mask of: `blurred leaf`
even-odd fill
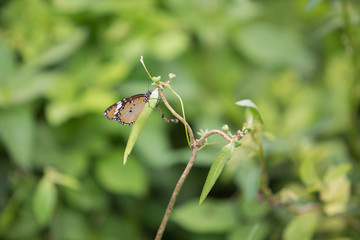
[[[82,180],[81,184],[81,188],[77,190],[71,189],[65,189],[65,195],[68,202],[73,206],[77,208],[88,212],[105,208],[107,201],[106,193],[101,189],[95,181],[90,178],[87,178]]]
[[[306,7],[306,12],[309,12],[319,4],[322,0],[309,0]]]
[[[283,234],[283,239],[286,240],[310,240],[312,239],[318,224],[320,223],[320,217],[319,213],[315,212],[309,212],[299,215],[295,216],[291,221],[292,222],[288,223]]]
[[[240,159],[240,164],[237,169],[235,175],[235,182],[241,189],[245,199],[250,200],[255,200],[257,197],[257,193],[260,186],[260,171],[259,166],[255,163],[254,159],[252,159],[247,157],[243,159]]]
[[[131,152],[134,145],[145,123],[158,102],[158,89],[156,88],[151,94],[148,102],[144,107],[142,111],[132,127],[126,147],[124,152],[124,156],[123,163],[125,165],[128,157]]]
[[[11,227],[14,223],[18,222],[20,217],[17,214],[21,208],[20,206],[27,200],[27,198],[33,189],[33,182],[31,178],[27,178],[26,181],[23,182],[16,187],[14,192],[13,192],[11,197],[7,200],[6,204],[2,209],[0,215],[0,237],[6,235],[7,235],[7,233],[11,232]]]
[[[22,68],[17,72],[10,76],[10,80],[8,84],[4,87],[4,91],[0,93],[0,105],[16,104],[20,104],[28,102],[33,100],[39,97],[44,95],[53,85],[58,79],[58,74],[55,72],[40,72],[36,69],[32,68]]]
[[[89,162],[87,157],[87,153],[78,149],[72,149],[72,151],[71,152],[67,151],[61,151],[61,162],[57,162],[56,166],[60,171],[65,172],[67,176],[72,178],[76,177],[80,177],[87,174],[87,171],[89,167],[90,162]],[[78,183],[74,183],[74,181],[78,181],[74,179],[75,180],[70,180],[68,181],[73,183],[74,188]],[[66,176],[64,180],[67,178]]]
[[[111,95],[104,89],[101,90],[96,87],[92,88],[88,88],[75,96],[70,96],[65,99],[60,98],[55,100],[47,105],[46,110],[46,116],[51,125],[57,126],[67,121],[72,118],[82,116],[90,112],[95,113],[103,112],[105,108],[107,102],[113,102]],[[69,88],[73,88],[75,86],[69,86]]]
[[[134,224],[127,218],[113,214],[109,214],[106,218],[101,224],[100,234],[100,238],[98,239],[114,240],[119,239],[119,240],[136,239],[147,239],[143,236],[141,236],[142,230],[139,226]]]
[[[146,127],[142,129],[142,133],[141,137],[137,139],[136,143],[137,143],[136,151],[139,155],[144,156],[142,160],[146,161],[146,165],[150,166],[154,168],[163,168],[168,167],[177,163],[178,158],[184,157],[174,153],[171,148],[171,145],[168,140],[167,131],[166,132],[167,127],[164,123],[160,116],[159,112],[155,110],[154,114],[149,117],[147,121],[147,125],[152,127]],[[184,154],[188,158],[188,150],[187,148]],[[156,144],[151,144],[154,140],[156,138]],[[185,141],[185,135],[184,138]],[[184,158],[181,159],[184,160]]]
[[[93,230],[89,224],[88,226],[88,221],[89,221],[88,217],[84,214],[78,211],[73,210],[69,208],[62,208],[57,211],[55,216],[53,220],[55,226],[52,232],[52,236],[57,239],[77,240],[82,239],[91,239],[92,231]]]
[[[175,208],[173,213],[172,220],[188,231],[199,233],[222,233],[229,230],[234,228],[236,224],[236,216],[237,214],[234,210],[234,206],[229,202],[221,201],[217,201],[209,199],[207,201],[200,205],[196,201],[192,201]]]
[[[154,55],[160,59],[166,60],[173,59],[177,57],[181,54],[187,49],[189,45],[189,41],[188,37],[185,33],[181,31],[172,30],[167,32],[162,33],[155,37],[152,41],[152,46],[151,50]]]
[[[259,110],[257,106],[250,100],[249,99],[246,99],[236,102],[236,104],[242,107],[249,108],[250,108],[251,111],[253,115],[254,116],[258,118],[261,124],[265,124],[264,123]],[[252,126],[252,121],[251,124]]]
[[[42,170],[47,167],[52,166],[57,168],[63,164],[63,159],[64,155],[62,154],[62,150],[60,145],[56,138],[55,133],[49,126],[44,123],[39,123],[37,128],[37,132],[35,140],[35,145],[34,167]]]
[[[52,65],[57,63],[65,59],[81,46],[84,42],[87,36],[87,32],[83,29],[77,29],[66,39],[64,39],[60,42],[55,45],[53,45],[48,49],[30,61],[29,64],[32,67],[42,67]]]
[[[115,84],[119,83],[120,80],[125,78],[128,76],[132,66],[130,63],[123,59],[117,59],[113,61],[115,62],[111,62],[98,66],[100,67],[98,77],[94,80],[98,85],[103,86],[108,86],[106,85],[113,86],[114,83]]]
[[[13,53],[11,48],[6,45],[2,40],[0,37],[0,89],[2,88],[3,82],[7,79],[8,75],[12,72],[15,67],[15,58],[14,53]],[[1,92],[0,94],[1,96]]]
[[[303,45],[294,32],[290,32],[285,29],[266,23],[256,23],[254,24],[250,24],[240,31],[239,31],[237,39],[235,40],[239,50],[249,57],[252,60],[261,65],[273,67],[278,66],[288,66],[295,67],[303,72],[307,72],[313,69],[314,65],[314,61],[310,52]]]
[[[266,216],[271,210],[271,209],[269,206],[262,203],[258,202],[258,199],[254,199],[254,198],[250,200],[246,199],[240,199],[240,207],[243,218],[244,217],[249,220],[258,220]],[[258,190],[258,188],[255,189]]]
[[[80,182],[75,178],[69,175],[68,175],[61,173],[54,169],[49,167],[47,167],[45,171],[46,175],[52,182],[72,189],[77,190],[80,188]]]
[[[330,166],[330,167],[326,174],[324,178],[324,182],[328,183],[334,180],[335,180],[340,177],[346,176],[351,169],[351,167],[352,167],[350,163],[346,163],[333,167],[335,166]]]
[[[329,215],[333,215],[345,212],[347,207],[347,204],[350,198],[351,190],[351,183],[346,175],[351,169],[351,164],[342,164],[335,167],[330,167],[327,172],[324,178],[324,188],[320,192],[320,196],[321,200],[325,202],[324,211]]]
[[[307,158],[302,161],[300,167],[300,176],[302,180],[305,184],[309,186],[314,186],[317,182],[317,185],[319,180],[315,168],[314,163],[312,160],[312,159]]]
[[[48,179],[46,178],[42,178],[38,184],[35,190],[32,201],[32,205],[35,216],[40,225],[47,225],[50,221],[52,218],[57,200],[57,191],[54,184]]]
[[[8,234],[6,235],[6,239],[21,239],[38,240],[37,236],[38,234],[41,230],[40,225],[38,224],[31,208],[28,204],[27,204],[20,208],[17,214],[16,215],[16,221],[12,224],[8,230]]]
[[[113,154],[109,154],[105,159],[101,159],[97,162],[96,173],[97,178],[100,183],[109,191],[119,194],[124,194],[131,195],[135,197],[142,197],[146,193],[148,185],[147,176],[143,166],[133,159],[131,159],[132,161],[125,165],[121,164],[119,157],[122,154],[118,152],[114,152]]]
[[[30,167],[32,158],[33,150],[35,126],[32,110],[31,106],[27,105],[5,109],[0,109],[0,137],[2,141],[6,147],[9,153],[13,158],[16,163],[22,168],[25,169]]]
[[[228,240],[237,240],[241,239],[248,240],[265,240],[271,229],[268,223],[262,222],[255,222],[257,223],[253,223],[241,224],[235,228],[233,232],[229,236]]]
[[[208,194],[214,185],[216,181],[220,175],[226,164],[230,159],[231,158],[234,151],[234,143],[229,143],[220,150],[217,155],[211,167],[207,176],[205,184],[204,184],[202,192],[199,200],[199,204],[201,204],[206,198]]]

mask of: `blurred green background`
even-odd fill
[[[246,118],[245,110],[235,105],[236,101],[249,98],[258,106],[265,123],[262,137],[270,188],[280,201],[289,202],[288,207],[260,203],[256,196],[259,186],[259,162],[255,153],[258,146],[249,138],[244,139],[244,145],[238,148],[206,201],[198,207],[198,200],[210,165],[221,146],[208,147],[201,151],[179,197],[163,239],[192,239],[196,240],[279,239],[293,240],[320,239],[360,239],[360,187],[359,183],[360,141],[359,102],[360,60],[359,37],[360,2],[355,0],[297,0],[255,1],[245,0],[223,1],[141,0],[131,1],[109,0],[0,0],[0,239],[102,239],[153,239],[173,190],[191,154],[182,125],[165,123],[155,111],[146,124],[126,165],[122,165],[123,151],[131,128],[105,119],[102,112],[116,101],[148,90],[149,80],[138,59],[143,55],[150,73],[165,80],[170,71],[178,76],[171,85],[183,99],[187,119],[195,132],[207,129],[220,129],[223,124],[228,124],[233,132],[241,128]],[[164,91],[170,102],[179,112],[181,106],[173,95]],[[221,138],[211,137],[208,141],[221,141]]]

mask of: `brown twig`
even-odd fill
[[[219,130],[213,130],[206,132],[197,142],[197,143],[200,147],[201,146],[203,141],[211,135],[214,134],[218,134],[225,138],[228,142],[231,142],[232,140],[228,135],[223,132]]]
[[[189,124],[185,121],[183,117],[178,114],[169,104],[164,95],[163,90],[162,88],[159,88],[159,93],[165,105],[177,119],[185,125],[186,125],[188,133],[189,133],[190,139],[190,143],[192,147],[193,145],[194,143],[195,145],[195,140],[193,132]]]
[[[163,234],[170,215],[174,206],[178,194],[183,184],[191,169],[196,158],[197,153],[198,151],[198,147],[194,147],[192,151],[192,154],[190,160],[187,165],[178,182],[177,183],[170,200],[168,204],[167,208],[162,221],[159,227],[155,240],[159,240],[161,239]]]

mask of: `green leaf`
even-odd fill
[[[34,68],[21,68],[15,73],[11,76],[11,80],[6,86],[6,91],[0,92],[0,105],[15,104],[20,104],[28,102],[41,96],[48,92],[52,88],[54,84],[58,79],[58,73],[54,71],[45,72],[41,72]]]
[[[229,143],[220,150],[215,159],[210,169],[205,183],[200,197],[199,204],[201,204],[206,198],[208,194],[214,185],[224,168],[226,163],[229,161],[234,151],[234,143]]]
[[[149,100],[148,104],[145,104],[144,108],[138,118],[135,122],[131,130],[127,144],[124,153],[124,157],[123,164],[125,165],[128,157],[131,152],[134,145],[146,121],[150,115],[153,110],[156,106],[158,102],[158,89],[156,88],[152,93]]]
[[[6,79],[6,78],[13,70],[15,66],[15,57],[13,52],[0,38],[0,88],[2,84]]]
[[[241,52],[256,63],[264,67],[270,67],[285,66],[294,67],[303,72],[308,72],[315,68],[315,62],[310,51],[305,46],[302,41],[300,36],[294,31],[290,30],[286,30],[275,25],[267,23],[255,23],[253,24],[249,24],[243,28],[240,29],[236,35],[235,43]]]
[[[264,124],[264,122],[261,116],[260,112],[258,108],[252,101],[248,99],[246,99],[236,102],[236,104],[242,107],[245,107],[250,109],[252,113],[252,115],[258,118],[261,124]]]
[[[20,107],[15,107],[7,109],[0,109],[0,138],[6,147],[12,157],[17,164],[24,169],[31,167],[31,160],[33,151],[35,126],[34,120],[32,114],[32,110],[30,106],[22,106]]]
[[[69,189],[69,188],[64,189],[65,193],[66,201],[72,206],[78,209],[89,212],[89,211],[98,210],[105,208],[108,203],[106,197],[107,195],[103,188],[102,190],[98,183],[90,177],[86,177],[88,178],[82,179],[81,186],[78,190]]]
[[[335,180],[340,177],[346,176],[347,173],[351,170],[352,166],[350,163],[345,163],[337,166],[331,167],[329,169],[326,173],[325,177],[324,178],[324,182],[328,183],[334,180]]]
[[[257,198],[258,189],[260,188],[260,170],[258,165],[254,160],[247,157],[243,157],[238,169],[236,170],[235,177],[235,183],[241,188],[242,194],[242,198],[248,200],[256,200]]]
[[[324,212],[331,216],[333,215],[340,214],[346,211],[347,207],[351,194],[351,183],[348,178],[347,174],[351,169],[351,164],[346,163],[334,167],[330,167],[326,173],[324,177],[324,186],[322,190],[321,188],[320,194],[320,198],[325,204],[324,208]]]
[[[316,184],[318,179],[318,176],[314,165],[314,161],[308,157],[301,162],[300,169],[300,176],[302,180],[306,185],[311,186]]]
[[[232,231],[227,239],[230,240],[237,240],[241,239],[248,240],[262,240],[267,239],[268,234],[272,231],[272,229],[269,223],[265,222],[255,222],[249,221],[249,223],[242,223],[240,224]]]
[[[112,154],[109,154],[107,158],[99,160],[96,168],[96,172],[97,178],[102,185],[109,191],[119,194],[124,194],[131,195],[135,197],[140,197],[144,195],[148,187],[148,181],[146,173],[143,167],[134,159],[125,166],[120,163],[118,159],[119,154],[116,152]]]
[[[181,226],[185,229],[192,232],[201,233],[220,233],[228,231],[231,229],[233,229],[237,222],[236,217],[236,213],[234,210],[234,206],[229,202],[219,201],[215,201],[210,199],[200,206],[194,201],[189,202],[181,206],[176,208],[172,217],[172,220]]]
[[[89,224],[89,220],[88,216],[80,211],[70,208],[64,207],[58,210],[54,218],[54,225],[52,225],[57,227],[52,228],[52,234],[59,239],[75,240],[82,239],[93,239],[94,229],[91,229],[91,226]]]
[[[318,224],[319,224],[320,218],[319,214],[316,212],[309,212],[304,214],[296,216],[296,217],[292,219],[290,223],[287,225],[283,234],[283,239],[286,240],[308,240],[312,239],[313,236]]]
[[[52,218],[56,203],[57,199],[57,192],[54,184],[49,179],[45,178],[44,178],[42,179],[41,179],[36,188],[33,196],[32,203],[33,210],[36,218],[40,225],[46,225],[50,220]]]

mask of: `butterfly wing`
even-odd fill
[[[112,105],[105,110],[104,115],[107,119],[117,121],[119,116],[118,117],[119,110],[122,106],[122,102],[124,101],[120,101]]]
[[[130,125],[134,123],[142,111],[145,105],[148,101],[151,93],[151,91],[149,91],[145,94],[138,94],[122,100],[112,105],[108,108],[105,110],[104,115],[107,119],[116,121],[123,125]]]
[[[121,124],[126,125],[130,125],[134,123],[142,111],[147,101],[147,97],[143,94],[139,94],[141,95],[135,95],[125,100],[127,100],[123,107],[120,109],[118,122]]]

